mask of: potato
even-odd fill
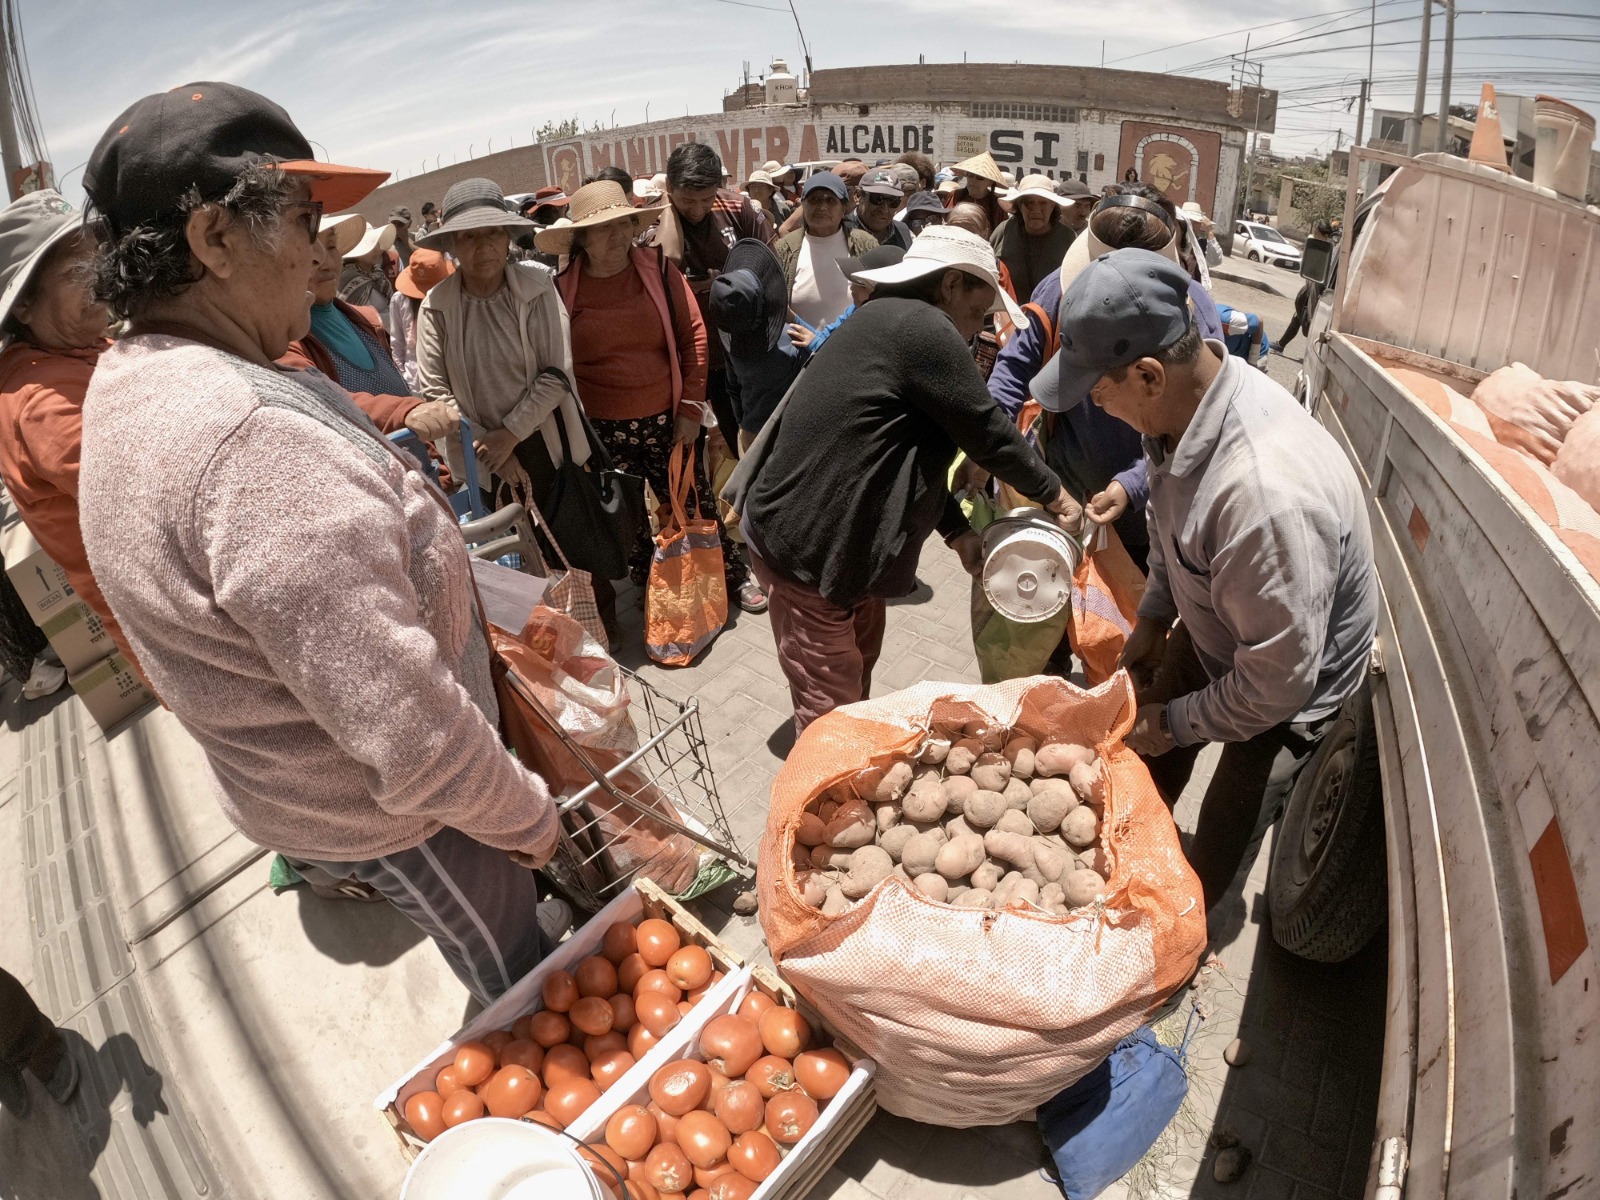
[[[1060,792],[1076,799],[1068,781],[1064,778],[1036,777],[1028,783],[1031,795],[1036,796],[1052,792]]]
[[[797,841],[791,848],[791,865],[796,870],[803,870],[812,868],[811,852],[812,848],[800,845]]]
[[[1074,909],[1092,903],[1105,890],[1105,881],[1093,871],[1080,869],[1068,872],[1061,880],[1061,886],[1065,896],[1065,903]]]
[[[985,841],[974,835],[968,834],[954,837],[938,850],[933,869],[948,880],[955,880],[970,875],[984,860]]]
[[[1033,866],[1035,861],[1033,841],[1024,835],[1008,833],[997,830],[991,830],[984,836],[983,846],[990,857],[1019,869]]]
[[[908,789],[913,777],[913,769],[908,761],[900,760],[895,762],[886,769],[877,782],[871,798],[880,804],[900,800]]]
[[[985,890],[993,891],[1003,877],[1002,869],[992,861],[985,861],[971,873],[971,886]]]
[[[1064,852],[1041,840],[1033,840],[1033,864],[1047,882],[1058,882],[1073,860]]]
[[[839,808],[839,802],[830,798],[825,798],[818,804],[818,815],[825,825],[833,820]]]
[[[1033,824],[1025,813],[1013,809],[1009,809],[1001,815],[994,828],[1002,832],[1021,834],[1025,836],[1032,836],[1035,832]]]
[[[819,872],[809,871],[796,872],[795,882],[804,902],[811,907],[820,907],[824,902],[828,888],[827,882]]]
[[[1083,867],[1093,871],[1105,878],[1109,878],[1110,870],[1109,861],[1103,848],[1098,845],[1092,845],[1078,851],[1076,855],[1076,861]]]
[[[900,805],[892,802],[877,803],[872,806],[877,832],[879,836],[898,825],[902,814]]]
[[[1028,804],[1032,797],[1032,791],[1026,782],[1019,778],[1013,777],[1005,786],[1002,792],[1010,809],[1025,812]]]
[[[1074,765],[1092,763],[1097,755],[1092,748],[1072,743],[1053,743],[1038,748],[1035,754],[1035,773],[1044,776],[1066,776]]]
[[[918,757],[918,761],[925,764],[940,764],[944,762],[951,748],[951,741],[945,738],[931,735],[924,743]]]
[[[1048,910],[1052,910],[1058,905],[1064,905],[1064,891],[1058,883],[1048,883],[1040,889],[1040,906]]]
[[[850,908],[850,901],[844,896],[840,887],[836,885],[828,888],[821,910],[824,916],[836,916],[842,914]]]
[[[1011,765],[1013,777],[1025,780],[1029,779],[1035,774],[1035,753],[1037,749],[1037,741],[1028,735],[1015,735],[1003,746],[1002,753]]]
[[[914,878],[934,870],[938,854],[945,842],[931,833],[919,833],[914,835],[905,842],[901,850],[901,863]]]
[[[897,863],[893,868],[891,873],[893,877],[903,880],[909,883],[911,882],[909,874],[905,870],[903,866]]]
[[[827,840],[835,846],[852,849],[873,843],[878,831],[876,818],[863,802],[857,800],[840,806],[834,818],[826,826]]]
[[[982,836],[982,831],[973,829],[959,812],[958,814],[946,821],[944,828],[947,838],[951,838],[963,835],[973,835]]]
[[[1039,885],[1035,882],[1019,875],[1008,887],[1003,883],[1001,888],[994,893],[994,908],[998,910],[1020,906],[1037,906],[1041,892]]]
[[[1086,806],[1079,806],[1067,814],[1062,824],[1062,835],[1070,845],[1079,850],[1092,846],[1099,834],[1099,822],[1091,809]]]
[[[948,892],[946,902],[953,905],[958,901],[961,896],[974,890],[968,886],[951,884],[948,888]]]
[[[971,739],[964,739],[955,743],[947,757],[944,764],[947,775],[966,775],[978,757],[986,751],[982,742]]]
[[[914,877],[913,884],[917,891],[931,900],[941,903],[948,901],[950,886],[945,877],[933,872],[927,872]]]
[[[902,815],[908,820],[923,822],[938,821],[948,809],[947,792],[936,774],[926,774],[914,780],[907,794],[902,801]]]
[[[916,832],[929,834],[941,845],[948,840],[949,835],[942,824],[937,822],[921,823],[912,822],[912,825]]]
[[[989,752],[982,755],[974,762],[969,774],[980,789],[1002,792],[1010,778],[1011,766],[999,753]]]
[[[824,844],[827,840],[825,825],[819,817],[807,811],[802,816],[797,826],[795,836],[798,844],[808,847]]]
[[[1003,814],[1008,810],[1004,796],[1000,792],[989,790],[980,790],[973,793],[966,801],[963,808],[966,823],[976,831],[991,829]]]
[[[863,897],[892,873],[894,864],[888,852],[877,846],[870,845],[857,848],[852,853],[847,874],[839,885],[845,898],[855,900]]]
[[[884,831],[878,839],[878,845],[886,851],[897,864],[902,861],[904,847],[909,840],[918,833],[914,826],[901,824]]]
[[[1103,806],[1103,779],[1102,764],[1097,762],[1092,765],[1086,764],[1075,765],[1069,772],[1069,781],[1080,802],[1099,806]]]
[[[993,908],[993,898],[991,893],[983,889],[969,888],[953,901],[954,906],[959,908],[988,910]]]
[[[941,785],[948,807],[952,810],[960,811],[967,797],[979,789],[978,784],[968,776],[960,775],[946,778]]]
[[[1079,806],[1069,786],[1041,791],[1030,799],[1026,812],[1039,834],[1050,834],[1060,828],[1064,819]]]

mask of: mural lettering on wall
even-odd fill
[[[1165,126],[1144,122],[1124,121],[1121,125],[1118,178],[1131,168],[1143,182],[1151,184],[1179,205],[1193,199],[1209,214],[1213,214],[1222,136],[1215,132]]]
[[[823,157],[841,158],[873,155],[882,157],[914,151],[931,152],[933,144],[934,126],[930,124],[881,125],[860,123],[851,125],[828,125]],[[803,157],[800,161],[810,161]]]
[[[1072,160],[1073,144],[1060,130],[1040,129],[996,129],[989,132],[986,148],[1002,168],[1011,170],[1019,179],[1025,175],[1042,174],[1054,179],[1063,179],[1075,174]]]

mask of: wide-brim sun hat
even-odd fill
[[[507,209],[503,193],[492,180],[479,177],[459,181],[448,189],[440,206],[442,222],[439,227],[415,240],[415,245],[432,248],[443,248],[445,240],[453,234],[478,229],[502,227],[509,231],[533,228],[533,223]]]
[[[707,300],[725,350],[733,358],[757,358],[772,350],[778,343],[789,314],[788,282],[782,264],[770,247],[758,239],[741,239],[731,247],[721,273],[712,283]]]
[[[749,177],[743,182],[746,188],[753,184],[763,184],[776,190],[776,185],[769,173],[761,169],[757,169],[750,172]]]
[[[633,197],[638,200],[659,200],[663,194],[662,189],[657,186],[653,178],[639,178],[634,180],[631,189]]]
[[[1003,200],[1013,203],[1029,196],[1048,200],[1061,208],[1071,207],[1074,201],[1060,194],[1056,189],[1055,181],[1042,174],[1036,174],[1023,177],[1015,186],[1000,196]]]
[[[1004,173],[990,153],[983,152],[954,165],[950,170],[959,175],[975,175],[989,180],[998,185],[1005,186]]]
[[[906,283],[946,269],[956,269],[981,279],[993,287],[996,297],[988,310],[994,313],[1005,312],[1018,329],[1027,329],[1030,321],[1000,283],[996,256],[989,242],[966,230],[946,225],[931,225],[918,235],[900,263],[878,269],[857,272],[852,279],[876,285]]]
[[[54,247],[84,227],[82,216],[55,190],[43,189],[26,194],[0,211],[0,326],[8,318],[45,258]]]
[[[346,260],[363,258],[376,252],[386,251],[392,247],[397,237],[396,226],[386,222],[379,226],[367,226],[357,244],[342,256]]]
[[[1091,261],[1118,248],[1103,241],[1093,230],[1095,218],[1104,208],[1123,207],[1135,207],[1158,214],[1165,221],[1170,220],[1158,204],[1136,196],[1109,196],[1102,199],[1090,215],[1089,223],[1081,235],[1075,238],[1065,255],[1060,270],[1060,278],[1063,294]],[[1155,252],[1175,263],[1181,262],[1177,247],[1177,234],[1175,230],[1164,246]]]
[[[323,217],[319,225],[319,236],[331,229],[337,231],[334,249],[335,256],[341,260],[350,256],[356,245],[360,242],[368,227],[364,218],[358,213],[346,213]]]
[[[942,196],[947,196],[961,189],[962,184],[953,179],[946,179],[936,183],[935,188],[936,193]]]
[[[571,224],[549,226],[535,234],[535,244],[538,250],[548,254],[567,255],[571,253],[574,237],[579,230],[621,221],[632,222],[634,235],[659,220],[666,204],[635,206],[619,184],[604,179],[582,186],[573,194],[567,208],[567,218]]]
[[[396,290],[413,299],[421,300],[432,287],[455,272],[455,265],[442,251],[420,248],[413,251],[406,268],[399,272],[395,282]]]

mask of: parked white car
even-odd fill
[[[1265,261],[1298,271],[1301,263],[1301,249],[1285,239],[1277,229],[1265,224],[1240,220],[1236,222],[1234,253],[1242,252],[1249,261]]]

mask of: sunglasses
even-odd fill
[[[870,193],[864,193],[862,198],[866,204],[870,205],[888,207],[898,207],[900,201],[899,197]]]
[[[297,218],[307,225],[309,242],[315,244],[318,238],[323,211],[323,202],[312,200],[290,202],[287,207],[292,210],[305,210],[306,216]]]

